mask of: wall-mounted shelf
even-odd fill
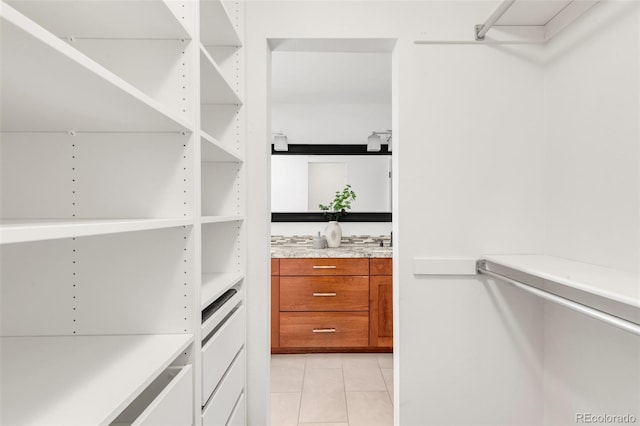
[[[203,45],[220,46],[241,46],[242,42],[239,33],[236,20],[232,19],[225,7],[223,2],[216,0],[202,0],[200,3],[200,13],[201,41]]]
[[[154,1],[125,1],[94,0],[90,2],[76,1],[60,1],[38,0],[22,1],[10,0],[6,2],[59,37],[88,38],[174,39],[188,39],[192,38],[185,19],[177,15],[179,5],[173,5],[171,1],[158,0]]]
[[[62,219],[30,220],[12,220],[4,219],[0,221],[0,244],[5,244],[79,237],[149,230],[193,225],[192,220],[183,218],[163,218],[161,219],[82,219],[66,220]]]
[[[597,318],[636,334],[640,334],[640,277],[633,273],[546,255],[485,255],[479,264],[478,271],[504,280],[518,287],[587,315]]]
[[[200,64],[201,86],[201,103],[206,104],[224,104],[241,105],[242,101],[225,78],[219,67],[204,46],[200,46]]]
[[[92,131],[115,132],[138,131],[164,131],[187,132],[192,129],[192,124],[92,60],[37,24],[7,5],[3,5],[2,24],[2,82],[1,116],[4,132],[31,131]]]
[[[485,41],[485,34],[493,28],[501,33],[497,38],[502,39],[503,35],[520,37],[522,42],[541,43],[547,42],[596,4],[600,0],[567,0],[545,1],[517,0],[502,0],[484,24],[476,25],[476,41]],[[492,34],[492,39],[496,39]]]
[[[201,216],[201,223],[206,224],[226,223],[235,222],[240,222],[244,220],[244,216]]]
[[[210,135],[202,131],[201,132],[201,145],[202,151],[201,160],[204,162],[243,162],[244,160],[240,154],[232,152],[232,151]]]
[[[1,338],[1,350],[3,403],[2,424],[26,424],[105,425],[113,421],[126,406],[192,342],[193,336],[189,334],[175,335],[101,336],[7,337]]]

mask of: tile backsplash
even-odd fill
[[[391,242],[391,235],[351,235],[347,236],[343,236],[341,240],[341,246],[379,246],[381,240],[384,247],[389,247]],[[295,235],[291,236],[277,235],[271,235],[271,246],[311,246],[314,235]]]

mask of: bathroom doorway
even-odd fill
[[[393,132],[393,53],[395,39],[272,39],[269,44],[271,49],[269,114],[271,127],[271,266],[271,425],[314,423],[368,424],[370,415],[376,424],[393,424],[394,375],[393,348],[393,318],[398,307],[393,297],[393,153],[398,141]],[[346,215],[337,220],[342,232],[338,247],[330,240],[328,224],[334,205],[346,196],[347,202]]]

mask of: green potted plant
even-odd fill
[[[351,208],[351,203],[356,199],[356,195],[349,184],[347,184],[342,191],[336,191],[334,199],[327,205],[319,204],[320,211],[323,211],[325,216],[329,221],[325,231],[328,247],[333,248],[340,246],[342,231],[338,223],[339,219],[347,214],[347,210]]]

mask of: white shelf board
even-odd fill
[[[640,307],[640,275],[600,266],[546,255],[484,255],[483,259],[530,275],[548,280],[604,298],[635,307]]]
[[[83,1],[71,0],[34,0],[26,1],[8,0],[9,4],[51,32],[60,37],[91,38],[108,38],[167,39],[191,39],[189,32],[171,10],[166,1],[158,0],[150,1],[132,0],[124,1],[102,0]]]
[[[5,219],[0,220],[0,244],[5,244],[89,236],[159,229],[193,225],[192,219],[184,218],[163,218],[159,219],[40,219],[13,220]]]
[[[201,40],[203,44],[215,46],[241,46],[242,42],[239,34],[227,10],[222,1],[218,0],[200,0],[200,22]]]
[[[223,145],[216,139],[210,135],[202,131],[201,132],[201,143],[202,151],[201,160],[204,162],[243,162],[243,156],[233,152],[228,148]]]
[[[1,26],[1,93],[0,118],[4,132],[36,131],[92,131],[96,132],[133,131],[191,131],[192,125],[165,106],[142,92],[9,6],[3,3]]]
[[[242,221],[244,220],[244,216],[202,216],[201,219],[201,223],[204,224],[211,224],[218,223],[233,222]]]
[[[226,291],[242,280],[245,277],[243,273],[237,272],[239,273],[203,273],[202,278],[201,301],[201,309],[205,308],[224,293]]]
[[[194,340],[192,334],[166,335],[90,336],[6,337],[1,338],[1,354],[2,424],[13,425],[108,425]]]
[[[201,87],[201,103],[206,104],[228,104],[241,105],[242,102],[238,95],[227,81],[215,61],[207,51],[205,47],[200,45],[200,65]]]

